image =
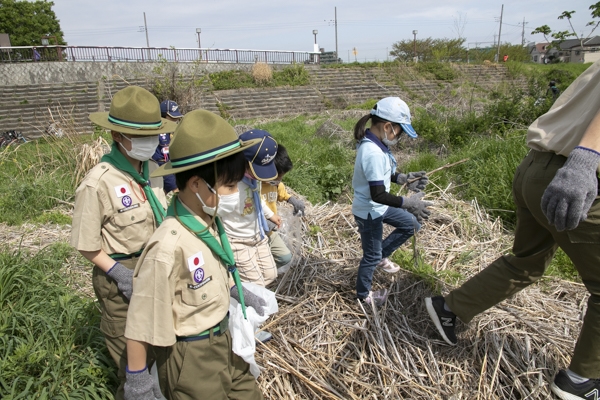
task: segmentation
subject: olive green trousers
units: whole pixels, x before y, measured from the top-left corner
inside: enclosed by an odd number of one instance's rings
[[[124,386],[126,379],[127,356],[126,347],[127,340],[124,335],[129,301],[118,289],[117,283],[98,267],[94,266],[92,279],[94,290],[100,305],[102,314],[101,319],[100,329],[105,336],[105,342],[109,353],[115,362],[118,368],[117,376],[119,380],[119,386],[115,395],[115,400],[122,400],[124,397]],[[137,257],[125,260],[118,261],[129,269],[134,269],[138,259]],[[153,366],[154,358],[153,349],[149,345],[147,362],[149,367]]]
[[[513,182],[513,198],[517,208],[517,223],[513,247],[513,255],[504,255],[445,297],[448,306],[463,322],[468,323],[473,317],[504,300],[540,279],[551,261],[559,246],[573,262],[585,286],[590,294],[587,310],[582,327],[569,368],[575,373],[588,378],[600,378],[600,200],[597,196],[588,213],[588,217],[573,230],[559,232],[549,224],[541,209],[541,197],[558,170],[566,161],[565,157],[550,153],[531,150],[516,170]]]
[[[171,347],[155,348],[157,357],[158,373],[162,390],[168,400],[194,400],[198,399],[211,400],[262,400],[263,398],[254,377],[250,372],[249,364],[232,352],[232,340],[229,329],[223,335],[215,335],[211,333],[209,338],[195,341],[178,341]]]

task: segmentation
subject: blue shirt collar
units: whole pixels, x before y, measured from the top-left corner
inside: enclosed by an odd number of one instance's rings
[[[364,138],[369,140],[376,144],[385,153],[389,153],[390,151],[388,147],[384,144],[383,144],[379,138],[368,129],[367,130],[364,137]]]

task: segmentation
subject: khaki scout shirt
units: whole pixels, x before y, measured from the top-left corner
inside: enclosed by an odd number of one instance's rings
[[[580,142],[586,130],[594,117],[600,110],[600,61],[597,61],[580,75],[561,95],[555,102],[548,112],[537,119],[529,128],[527,135],[527,143],[530,149],[547,152],[551,152],[568,157],[570,153]]]
[[[126,338],[143,342],[158,346],[170,346],[176,342],[176,336],[189,336],[196,335],[218,324],[227,314],[230,302],[230,289],[229,274],[227,268],[196,235],[191,233],[173,217],[167,217],[150,239],[135,268],[133,282],[133,294],[130,302],[125,333]],[[220,241],[213,229],[208,230]],[[204,221],[196,217],[204,225]]]
[[[142,249],[156,228],[155,218],[150,205],[142,189],[130,175],[105,162],[101,162],[88,172],[76,191],[71,237],[71,245],[81,251],[92,251],[103,250],[109,255],[114,253],[129,254],[135,253]],[[150,179],[152,189],[162,205],[166,208],[166,199],[161,178]],[[158,166],[150,160],[149,165],[150,170],[154,170]]]

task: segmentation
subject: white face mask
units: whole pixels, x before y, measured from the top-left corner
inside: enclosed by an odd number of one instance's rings
[[[218,216],[223,217],[231,213],[236,212],[239,206],[239,192],[226,195],[219,195],[219,201],[217,213]]]
[[[396,135],[393,126],[392,127],[392,132],[395,138],[392,140],[387,139],[387,133],[382,139],[382,143],[386,145],[388,147],[392,146],[398,143],[399,139],[399,134],[397,137]]]
[[[199,193],[195,193],[196,196],[199,200],[201,202],[203,211],[207,214],[213,217],[216,213],[216,207],[210,207],[205,204]],[[218,194],[216,192],[207,182],[203,180],[206,185],[212,193],[217,195],[218,199],[217,207],[218,206],[219,206],[221,202],[221,196]]]
[[[154,153],[159,143],[159,137],[157,136],[135,137],[129,138],[121,133],[121,136],[125,139],[131,141],[131,150],[127,150],[121,142],[120,144],[123,148],[129,157],[139,161],[146,161],[150,159]]]

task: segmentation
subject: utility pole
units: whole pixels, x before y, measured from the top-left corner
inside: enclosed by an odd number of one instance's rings
[[[144,11],[143,16],[144,14],[144,27],[146,35],[147,46],[148,48],[150,47],[149,44],[148,31],[146,19],[146,15]]]
[[[525,30],[525,26],[527,22],[525,22],[525,16],[523,19],[522,36],[522,46],[525,46],[525,38],[524,34]]]
[[[336,64],[338,61],[339,56],[338,53],[338,44],[337,25],[337,7],[334,7],[335,19],[335,34],[336,52]]]
[[[496,62],[499,62],[500,49],[501,43],[501,30],[502,26],[503,10],[503,4],[502,4],[499,28],[498,41],[498,45],[496,58]]]
[[[146,37],[148,51],[147,49],[148,59],[149,61],[151,56],[150,54],[148,32],[146,19],[146,15],[144,11],[143,13],[144,17],[144,26]]]

